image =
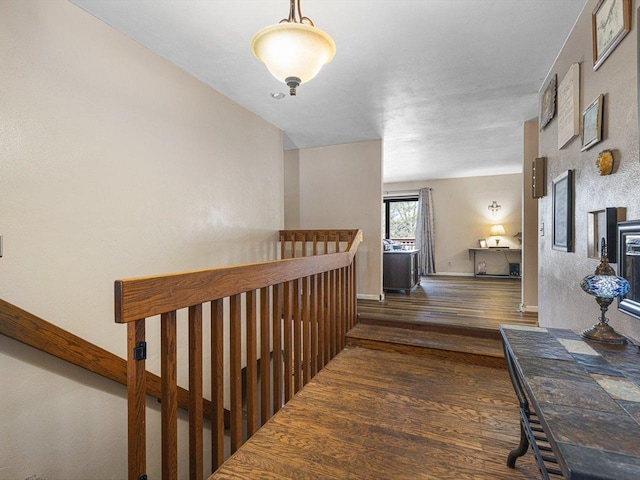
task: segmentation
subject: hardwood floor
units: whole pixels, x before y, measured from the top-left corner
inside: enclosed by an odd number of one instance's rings
[[[503,279],[464,277],[429,276],[422,277],[419,285],[413,289],[409,295],[399,292],[385,292],[385,300],[381,302],[372,300],[358,300],[358,311],[361,323],[373,323],[390,325],[401,323],[406,327],[418,328],[429,325],[454,326],[472,329],[496,331],[501,323],[525,325],[537,325],[537,313],[533,312],[524,313],[518,312],[521,299],[521,280],[508,278]]]
[[[518,412],[516,398],[505,370],[453,361],[357,348],[348,348],[342,352],[214,474],[211,479],[419,479],[468,479],[513,480],[538,478],[536,466],[531,454],[519,459],[516,471],[506,467],[506,457],[519,441]]]

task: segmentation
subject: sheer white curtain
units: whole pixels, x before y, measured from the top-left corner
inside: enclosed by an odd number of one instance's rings
[[[422,188],[419,193],[418,209],[415,238],[416,240],[416,247],[420,252],[420,275],[436,274],[435,266],[434,249],[434,233],[433,210],[432,188]]]

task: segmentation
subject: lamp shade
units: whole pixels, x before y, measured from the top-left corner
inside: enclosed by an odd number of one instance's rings
[[[585,292],[596,297],[614,299],[625,295],[629,292],[630,286],[628,282],[625,278],[613,275],[601,275],[593,274],[587,276],[581,281],[580,286]]]
[[[269,26],[257,32],[252,39],[251,44],[252,51],[259,60],[264,63],[272,75],[279,80],[286,83],[289,78],[299,79],[299,83],[304,83],[314,78],[323,66],[332,60],[336,50],[335,43],[329,35],[317,27],[301,23],[285,22]]]
[[[492,225],[490,232],[490,236],[498,236],[505,235],[506,233],[504,228],[502,224]]]

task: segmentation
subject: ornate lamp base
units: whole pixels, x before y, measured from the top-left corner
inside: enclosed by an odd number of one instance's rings
[[[619,334],[607,323],[601,321],[589,329],[584,330],[581,334],[582,337],[596,341],[611,344],[625,344],[627,341],[625,337]]]

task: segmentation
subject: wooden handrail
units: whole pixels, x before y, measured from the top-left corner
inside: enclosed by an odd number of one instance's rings
[[[210,414],[212,429],[212,466],[214,470],[224,462],[222,412],[224,378],[229,381],[231,452],[236,451],[245,439],[243,435],[243,400],[246,399],[246,431],[249,436],[297,392],[345,346],[345,334],[356,324],[356,280],[355,255],[362,238],[361,230],[296,230],[280,232],[281,260],[115,281],[115,318],[117,323],[126,323],[128,343],[129,480],[137,480],[146,473],[145,405],[142,393],[146,381],[145,358],[137,355],[140,346],[146,346],[146,321],[151,317],[160,322],[162,377],[162,475],[165,480],[177,478],[177,418],[175,402],[177,361],[176,322],[189,321],[189,403],[197,407],[202,399],[203,369],[202,307],[210,302],[211,343],[210,348],[211,399]],[[190,479],[203,479],[202,425],[189,420]],[[230,349],[228,371],[223,370],[223,347],[227,343]],[[222,327],[224,317],[229,318],[229,329],[225,332]],[[246,380],[241,379],[242,365],[246,363]],[[188,308],[188,319],[177,312]],[[259,316],[260,337],[256,334]],[[257,388],[259,368],[261,388]]]
[[[117,323],[125,323],[206,302],[278,284],[348,266],[354,257],[363,234],[359,230],[348,237],[346,231],[340,231],[343,237],[350,240],[347,251],[328,255],[294,258],[203,270],[119,280],[115,281],[115,318]],[[305,231],[294,231],[296,236]]]
[[[4,300],[0,299],[0,333],[8,337],[106,378],[127,386],[127,361],[116,355]],[[160,377],[146,371],[146,394],[160,400],[161,392],[161,382]],[[178,404],[180,408],[187,410],[188,406],[189,391],[179,387],[178,396]],[[211,405],[209,401],[204,399],[205,418],[210,418]]]

